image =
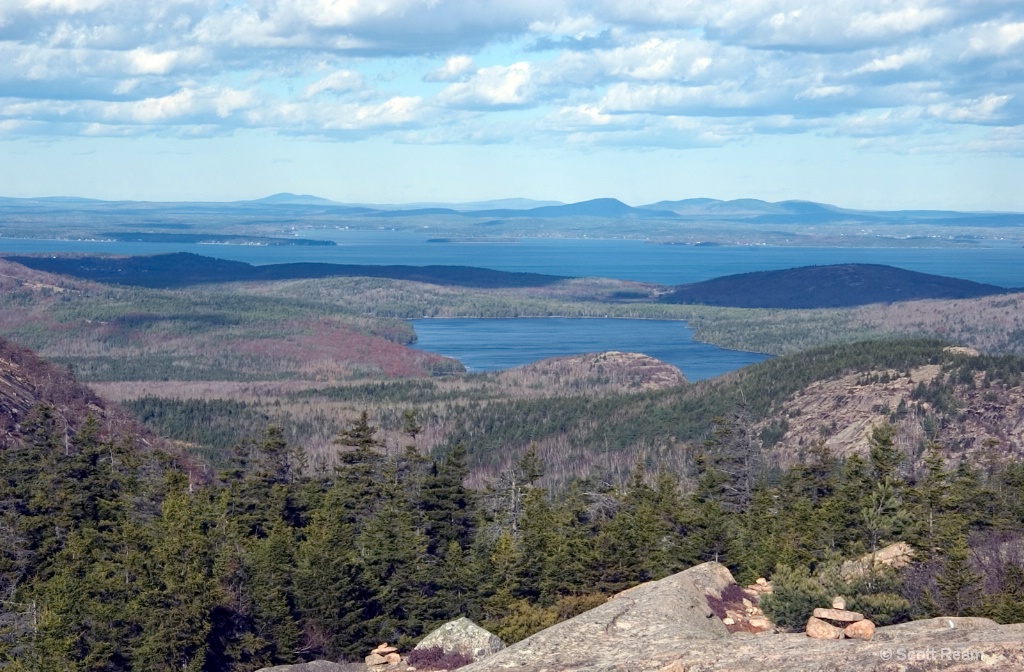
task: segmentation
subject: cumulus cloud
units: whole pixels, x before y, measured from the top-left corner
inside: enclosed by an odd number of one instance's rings
[[[812,4],[802,0],[540,0],[456,2],[437,0],[167,0],[155,4],[128,0],[0,0],[0,134],[131,134],[171,128],[180,133],[229,133],[238,128],[262,128],[281,133],[344,137],[376,133],[404,142],[525,142],[558,136],[579,143],[611,138],[674,146],[728,142],[753,134],[820,132],[863,138],[929,133],[964,125],[1018,129],[1024,123],[1024,8],[1018,0],[965,3],[955,0],[839,0]]]
[[[854,70],[854,74],[896,71],[910,65],[914,65],[927,62],[932,56],[932,50],[923,46],[919,46],[883,56],[875,57],[868,62]]]
[[[308,99],[325,92],[338,93],[360,90],[364,87],[363,75],[353,70],[343,69],[332,73],[308,86],[304,90],[303,97]]]
[[[472,70],[473,66],[473,60],[470,56],[464,55],[457,55],[448,58],[442,67],[432,70],[425,75],[424,80],[430,82],[448,82],[457,81]]]
[[[531,103],[533,68],[529,62],[519,62],[508,66],[493,66],[480,69],[467,81],[452,84],[445,88],[438,97],[440,103],[447,106],[476,108],[481,107],[515,107]]]

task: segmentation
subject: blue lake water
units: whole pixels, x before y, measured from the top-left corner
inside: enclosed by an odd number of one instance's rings
[[[516,318],[512,319],[428,319],[411,321],[419,337],[417,348],[457,358],[472,372],[489,371],[512,368],[545,358],[611,350],[642,353],[677,366],[690,381],[711,378],[766,359],[766,355],[722,349],[714,345],[693,341],[692,330],[680,321],[617,319],[537,318]]]

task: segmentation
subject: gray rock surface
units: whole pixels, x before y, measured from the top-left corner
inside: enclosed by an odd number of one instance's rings
[[[444,624],[430,633],[416,645],[415,649],[422,649],[434,647],[440,648],[447,653],[456,652],[472,657],[475,661],[494,654],[505,648],[505,644],[500,638],[474,623],[467,618],[463,617]]]
[[[605,604],[523,640],[490,657],[463,668],[459,672],[493,672],[511,669],[521,672],[817,672],[927,672],[938,670],[957,672],[1024,670],[1024,624],[1003,625],[981,618],[936,618],[877,629],[871,641],[851,639],[815,640],[803,634],[730,634],[708,607],[705,595],[719,595],[733,579],[726,568],[716,563],[706,563],[670,577],[625,591]]]
[[[366,672],[366,665],[361,663],[337,663],[324,660],[319,660],[306,663],[276,666],[263,668],[256,672]]]
[[[564,622],[557,624],[507,648],[491,657],[462,668],[460,672],[477,672],[512,668],[522,670],[615,670],[638,669],[635,661],[646,660],[690,640],[698,648],[707,647],[709,641],[723,640],[729,636],[726,626],[714,615],[707,601],[708,594],[719,598],[723,590],[734,582],[728,569],[717,563],[705,563],[661,580],[640,585],[619,594],[604,604]]]

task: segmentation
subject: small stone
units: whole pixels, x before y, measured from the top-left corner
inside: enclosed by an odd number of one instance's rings
[[[766,581],[768,580],[763,577],[761,577],[755,580],[757,585],[766,586],[768,582]]]
[[[723,619],[723,623],[727,626],[730,626],[735,624],[735,620],[731,617],[727,617]]]
[[[382,655],[384,655],[398,651],[397,647],[389,646],[385,643],[380,645],[376,648],[371,651],[371,653]]]
[[[752,618],[748,621],[748,625],[752,628],[763,630],[768,630],[771,626],[770,622],[764,618]]]
[[[387,664],[392,665],[398,665],[401,661],[401,656],[396,652],[391,652],[384,655]]]
[[[749,599],[743,598],[742,602],[745,608],[749,610],[753,608],[753,604]]]
[[[372,653],[365,657],[364,661],[366,665],[371,666],[382,665],[387,664],[387,660],[384,656],[374,653]]]
[[[864,620],[863,614],[855,612],[837,609],[816,608],[812,614],[815,618],[846,623],[850,623]]]
[[[807,623],[806,633],[808,637],[819,639],[840,639],[843,635],[843,630],[825,621],[815,617],[810,617]]]
[[[865,641],[870,641],[874,635],[875,629],[875,625],[871,620],[865,619],[848,625],[844,630],[844,637],[851,639],[859,639]]]
[[[685,672],[684,666],[681,660],[676,660],[661,668],[659,672]]]
[[[841,596],[834,596],[832,602],[832,609],[845,610],[846,608],[846,603],[845,599]]]

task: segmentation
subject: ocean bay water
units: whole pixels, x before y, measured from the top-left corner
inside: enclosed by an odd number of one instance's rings
[[[0,237],[0,254],[73,252],[91,254],[156,254],[181,251],[261,265],[274,263],[311,262],[347,264],[452,265],[475,266],[500,270],[586,277],[606,277],[666,284],[694,282],[730,274],[813,265],[848,263],[883,264],[923,272],[1009,287],[1024,287],[1024,247],[916,248],[833,248],[658,245],[636,240],[559,239],[534,238],[495,242],[430,242],[428,233],[380,230],[332,230],[303,232],[303,238],[332,239],[337,246],[264,246],[96,241],[31,240]]]
[[[683,321],[587,318],[521,318],[499,319],[446,318],[411,320],[419,338],[416,348],[456,358],[472,372],[490,371],[512,368],[545,358],[611,350],[639,352],[677,366],[691,382],[711,378],[766,359],[767,355],[726,349],[693,340],[693,331]]]

